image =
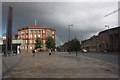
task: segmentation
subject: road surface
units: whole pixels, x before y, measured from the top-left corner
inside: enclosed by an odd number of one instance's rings
[[[85,56],[93,58],[104,61],[115,64],[118,64],[118,54],[116,53],[92,53],[88,52],[90,53],[85,53],[79,52],[79,54]]]

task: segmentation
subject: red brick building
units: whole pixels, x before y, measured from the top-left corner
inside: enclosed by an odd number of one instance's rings
[[[54,40],[55,38],[55,29],[54,28],[50,28],[41,26],[30,26],[26,27],[18,28],[18,39],[22,39],[23,41],[23,45],[21,45],[21,49],[30,50],[34,49],[35,48],[35,44],[34,46],[36,38],[39,37],[41,38],[42,44],[42,48],[45,49],[46,49],[46,37],[50,37],[49,36],[53,37]]]

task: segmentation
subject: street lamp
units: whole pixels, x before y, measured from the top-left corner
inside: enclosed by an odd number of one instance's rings
[[[109,49],[109,32],[108,30],[107,36],[108,34],[108,45],[106,44],[105,48],[106,46],[105,51],[106,53],[106,47],[108,51]],[[106,24],[105,27],[107,27],[109,31],[109,26],[109,25]]]
[[[70,40],[70,27],[74,25],[73,24],[69,24],[69,42]]]
[[[109,30],[109,25],[106,24],[105,27],[107,27]]]
[[[73,24],[69,24],[69,42],[70,40],[70,27],[74,25]],[[70,43],[69,45],[69,55],[70,53]]]

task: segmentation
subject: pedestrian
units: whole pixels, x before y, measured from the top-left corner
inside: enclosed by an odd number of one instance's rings
[[[35,54],[35,50],[32,50],[33,56],[34,58]]]
[[[51,55],[51,50],[50,48],[49,55]]]

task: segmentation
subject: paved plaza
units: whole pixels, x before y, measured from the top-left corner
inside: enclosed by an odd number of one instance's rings
[[[11,69],[13,69],[17,64],[18,66],[18,64],[21,60],[22,59],[22,55],[19,55],[15,56],[11,55],[12,56],[2,56],[2,76],[4,77],[7,73],[11,71]]]
[[[80,55],[76,56],[75,54],[69,54],[66,52],[53,52],[52,55],[48,55],[48,52],[37,52],[35,56],[36,57],[33,57],[31,52],[27,52],[25,51],[20,55],[22,55],[22,59],[18,65],[14,68],[12,69],[10,73],[5,76],[5,78],[118,78],[118,66],[119,65],[110,63],[95,59]]]
[[[0,80],[2,77],[2,54],[0,54]]]

